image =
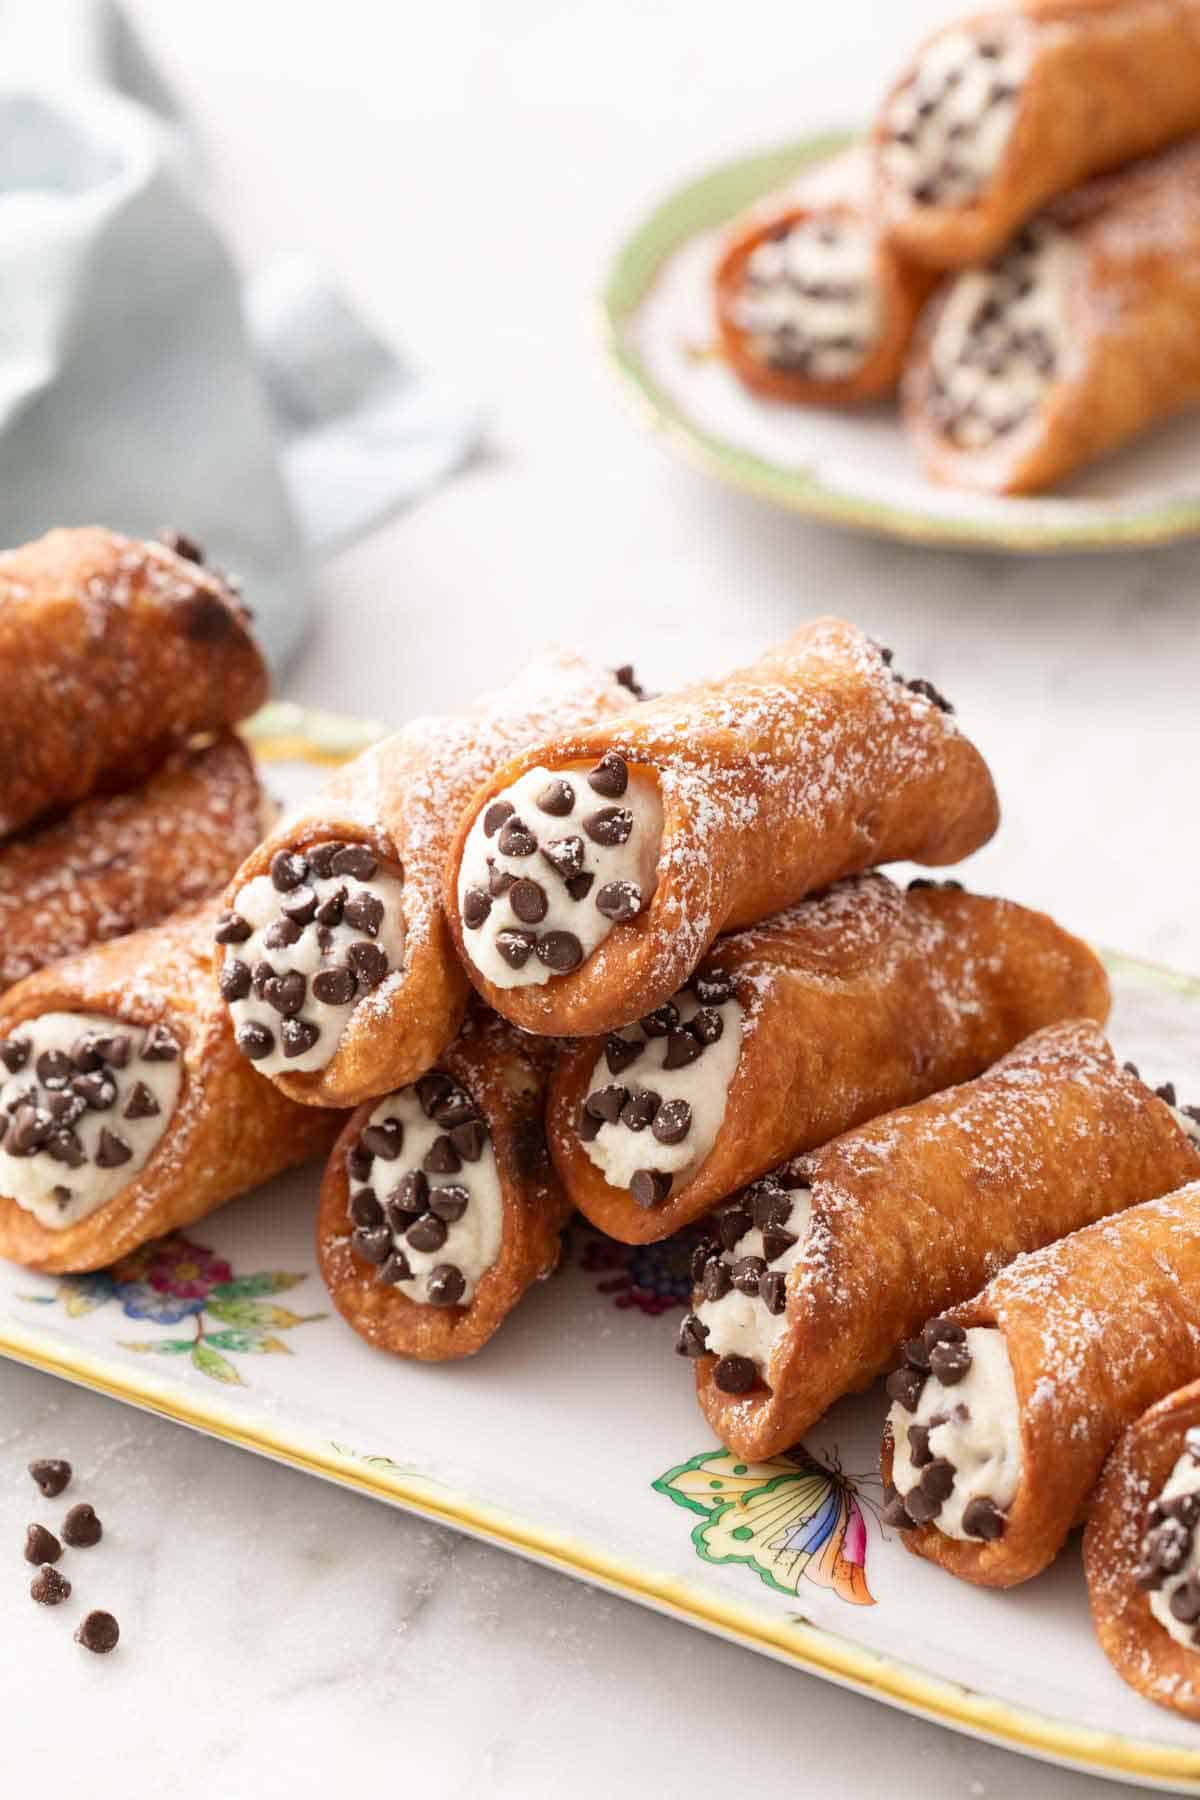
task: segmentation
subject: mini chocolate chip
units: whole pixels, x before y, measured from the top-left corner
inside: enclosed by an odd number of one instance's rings
[[[369,1178],[373,1159],[369,1153],[363,1149],[360,1142],[347,1153],[346,1164],[348,1176],[352,1179],[363,1181]]]
[[[294,1018],[301,1010],[307,996],[307,984],[305,976],[298,970],[294,969],[274,978],[265,985],[263,997],[271,1008],[285,1018]]]
[[[961,1344],[965,1342],[965,1330],[960,1324],[942,1317],[938,1317],[926,1323],[921,1334],[921,1341],[928,1356],[936,1344]]]
[[[219,977],[219,989],[222,999],[231,1004],[244,998],[249,994],[251,987],[251,970],[247,964],[235,958],[226,958]]]
[[[647,1211],[666,1200],[671,1191],[672,1179],[671,1174],[651,1169],[638,1169],[632,1177],[629,1190],[636,1204]]]
[[[126,1033],[94,1033],[91,1040],[92,1048],[103,1063],[113,1068],[122,1069],[127,1066],[132,1052],[132,1038]]]
[[[931,1373],[945,1386],[957,1385],[965,1376],[971,1367],[972,1354],[965,1342],[959,1343],[937,1342],[931,1348],[929,1358]]]
[[[369,1124],[363,1131],[359,1140],[360,1145],[373,1156],[388,1161],[395,1161],[403,1148],[404,1130],[402,1122],[395,1118],[389,1118],[377,1123]]]
[[[480,1119],[474,1118],[465,1121],[453,1127],[449,1134],[454,1147],[460,1158],[467,1162],[475,1162],[479,1160],[487,1141],[488,1134],[486,1125]]]
[[[1191,1546],[1192,1532],[1178,1520],[1164,1519],[1154,1530],[1147,1534],[1144,1548],[1165,1574],[1177,1573],[1187,1559]]]
[[[343,922],[348,895],[348,891],[344,886],[340,886],[319,900],[315,915],[316,922],[329,928],[335,927]]]
[[[130,1160],[133,1154],[132,1147],[117,1135],[103,1128],[100,1133],[99,1140],[94,1159],[97,1167],[106,1169],[119,1167]]]
[[[453,1306],[460,1303],[465,1292],[466,1282],[461,1270],[453,1264],[446,1263],[435,1266],[429,1273],[426,1284],[426,1293],[429,1303],[436,1306]]]
[[[319,971],[312,979],[312,993],[314,1000],[324,1005],[337,1006],[349,1004],[354,998],[356,984],[354,976],[348,968],[338,967]]]
[[[523,878],[515,882],[509,893],[509,902],[516,917],[526,924],[538,924],[544,919],[548,910],[548,899],[545,891],[538,882],[528,878]]]
[[[270,864],[270,875],[273,886],[279,893],[290,893],[304,883],[309,871],[309,864],[303,855],[282,848],[273,857]]]
[[[605,1060],[610,1073],[617,1075],[630,1066],[640,1057],[645,1046],[641,1041],[627,1039],[615,1033],[609,1035],[605,1044]]]
[[[768,1263],[774,1262],[798,1242],[796,1234],[783,1229],[773,1228],[763,1232],[763,1253]]]
[[[962,1522],[963,1529],[967,1536],[988,1541],[997,1539],[1003,1535],[1007,1521],[994,1501],[988,1495],[974,1497],[964,1508]]]
[[[495,947],[502,958],[512,969],[520,969],[525,965],[533,951],[537,940],[534,933],[522,930],[508,929],[498,933],[495,940]]]
[[[645,1129],[654,1119],[661,1104],[661,1096],[653,1090],[638,1088],[630,1091],[629,1097],[621,1111],[620,1117],[623,1124],[632,1131],[637,1132]]]
[[[1188,1578],[1179,1584],[1173,1591],[1168,1600],[1168,1608],[1174,1618],[1182,1623],[1193,1624],[1200,1616],[1200,1583],[1194,1578]]]
[[[9,1154],[20,1156],[32,1155],[44,1145],[54,1127],[52,1116],[32,1104],[21,1104],[13,1115],[7,1142]]]
[[[39,1523],[31,1523],[27,1528],[23,1553],[26,1561],[35,1565],[56,1563],[62,1554],[62,1545],[52,1533]]]
[[[434,1102],[431,1115],[436,1122],[447,1127],[457,1125],[478,1117],[477,1108],[467,1095],[458,1087],[451,1085]]]
[[[60,1528],[63,1543],[73,1548],[91,1547],[100,1541],[102,1534],[102,1525],[92,1506],[87,1503],[78,1503],[69,1509]]]
[[[378,1229],[385,1222],[383,1209],[373,1188],[364,1186],[352,1194],[348,1209],[350,1218],[353,1224],[368,1230]]]
[[[70,1596],[72,1589],[71,1582],[47,1561],[43,1565],[30,1583],[30,1597],[40,1604],[53,1606],[59,1604]]]
[[[623,1086],[611,1084],[591,1093],[584,1102],[585,1110],[594,1117],[608,1123],[616,1123],[629,1097],[629,1090]]]
[[[705,1300],[716,1301],[722,1298],[731,1290],[732,1284],[730,1265],[719,1256],[710,1256],[704,1266],[701,1284]]]
[[[74,1071],[70,1058],[62,1051],[52,1050],[43,1053],[37,1058],[36,1071],[39,1081],[48,1088],[64,1088]]]
[[[498,800],[490,805],[484,815],[483,822],[484,834],[489,837],[493,836],[515,812],[513,805],[506,801]]]
[[[888,1398],[910,1413],[915,1413],[927,1378],[921,1371],[905,1365],[888,1375],[885,1385]]]
[[[757,1382],[758,1374],[755,1364],[748,1358],[738,1355],[727,1355],[720,1358],[713,1369],[713,1381],[720,1391],[734,1396],[748,1392]]]
[[[418,1101],[426,1117],[432,1119],[443,1102],[455,1092],[455,1086],[448,1076],[435,1071],[419,1077],[415,1084]]]
[[[30,1040],[11,1038],[0,1044],[0,1059],[9,1073],[18,1073],[26,1064],[31,1050]]]
[[[937,1503],[939,1508],[952,1491],[956,1473],[954,1465],[947,1458],[934,1458],[924,1467],[919,1488],[926,1498]]]
[[[377,874],[378,860],[364,844],[349,844],[336,851],[330,861],[330,874],[337,877],[349,877],[367,882]]]
[[[319,1027],[302,1018],[294,1017],[287,1017],[282,1020],[279,1033],[283,1054],[286,1059],[293,1059],[305,1054],[313,1047],[320,1037]]]
[[[72,1467],[66,1459],[50,1458],[39,1458],[28,1463],[28,1472],[44,1497],[55,1498],[64,1491],[71,1479]]]
[[[179,1042],[169,1030],[161,1024],[156,1024],[150,1027],[142,1046],[141,1056],[144,1061],[175,1061],[178,1057],[181,1049]]]
[[[119,1640],[120,1632],[116,1618],[106,1611],[93,1610],[84,1617],[74,1635],[75,1641],[94,1654],[108,1654],[115,1648]]]
[[[214,936],[217,944],[227,945],[245,942],[252,934],[252,928],[249,922],[239,915],[236,911],[230,910],[223,913],[219,916]]]
[[[389,1204],[395,1207],[401,1215],[420,1215],[428,1208],[430,1193],[430,1185],[424,1173],[418,1169],[406,1173],[389,1195]]]
[[[71,1093],[55,1092],[47,1095],[45,1101],[45,1110],[62,1125],[72,1125],[87,1111],[85,1102],[72,1091]]]
[[[431,1213],[426,1213],[409,1226],[406,1233],[406,1240],[413,1249],[423,1252],[435,1252],[443,1247],[448,1233],[448,1227],[443,1221]]]
[[[114,1105],[117,1097],[117,1087],[114,1079],[107,1071],[98,1070],[94,1072],[74,1076],[71,1083],[72,1091],[83,1100],[89,1109],[97,1111],[107,1110]],[[248,1028],[242,1026],[237,1035],[240,1044],[241,1031]]]
[[[205,561],[204,549],[194,540],[184,533],[174,529],[168,528],[158,533],[158,542],[178,557],[198,565],[203,565]]]
[[[733,998],[734,990],[730,977],[720,971],[708,971],[695,974],[691,983],[692,991],[703,1007],[717,1007],[725,1004]]]
[[[463,898],[462,915],[464,926],[471,930],[479,929],[485,922],[491,911],[492,900],[487,891],[478,887],[472,887],[467,890]]]
[[[53,1159],[71,1168],[80,1168],[86,1159],[84,1148],[76,1133],[65,1126],[51,1133],[45,1144],[46,1153]]]
[[[412,1279],[411,1265],[402,1251],[393,1250],[384,1263],[377,1268],[376,1280],[383,1283],[393,1284]]]
[[[307,884],[301,884],[283,896],[279,903],[280,911],[292,923],[302,926],[311,923],[315,917],[317,908],[317,896],[315,890]]]
[[[503,897],[514,884],[516,877],[510,872],[502,868],[497,867],[493,859],[489,858],[488,863],[489,867],[488,890],[491,897],[496,898]]]
[[[370,991],[379,986],[388,974],[390,965],[387,955],[378,945],[368,941],[354,941],[347,949],[347,961],[361,991]]]
[[[504,823],[497,841],[500,854],[519,859],[532,855],[538,847],[537,837],[518,816],[514,815]]]
[[[384,918],[385,910],[382,900],[372,892],[364,890],[351,895],[344,906],[343,917],[346,924],[372,938],[376,937]]]
[[[702,1280],[706,1264],[713,1255],[714,1248],[711,1240],[702,1237],[692,1248],[689,1258],[689,1271],[693,1285],[699,1284]]]
[[[709,1331],[707,1326],[693,1313],[689,1313],[681,1322],[675,1344],[676,1353],[692,1359],[698,1358],[706,1353],[706,1348]]]
[[[769,1270],[760,1278],[758,1292],[769,1313],[774,1316],[782,1315],[786,1306],[786,1277],[781,1271]]]
[[[909,691],[928,700],[940,711],[949,715],[955,710],[951,703],[929,682],[923,679],[910,680],[906,685]]]
[[[429,1211],[449,1225],[461,1219],[466,1212],[470,1199],[469,1190],[464,1186],[457,1184],[449,1184],[432,1189],[429,1199]]]
[[[657,1141],[665,1145],[673,1145],[681,1142],[687,1135],[692,1125],[692,1108],[685,1099],[675,1098],[664,1103],[657,1109],[652,1122],[652,1132]]]
[[[1164,1101],[1169,1107],[1177,1107],[1177,1092],[1175,1086],[1172,1082],[1166,1082],[1154,1090],[1156,1096]],[[41,1069],[41,1059],[39,1059],[38,1068],[40,1074]]]
[[[390,1232],[382,1226],[358,1227],[351,1234],[351,1248],[356,1256],[374,1265],[381,1265],[390,1254],[392,1246]]]
[[[554,778],[541,789],[536,797],[536,806],[542,811],[553,817],[564,817],[570,815],[574,805],[574,790],[564,779]]]
[[[690,1030],[702,1045],[707,1046],[717,1042],[723,1034],[724,1022],[720,1012],[710,1008],[704,1008],[697,1012],[690,1021]]]
[[[914,1424],[908,1428],[907,1435],[912,1463],[915,1468],[923,1468],[934,1460],[933,1453],[929,1446],[929,1438],[932,1427],[927,1424]]]
[[[582,838],[574,835],[553,840],[541,846],[541,853],[543,858],[563,880],[567,881],[582,874],[585,848]]]
[[[437,1136],[423,1160],[423,1167],[428,1173],[450,1174],[457,1173],[461,1168],[461,1159],[450,1137],[445,1134]]]
[[[274,950],[288,949],[299,941],[303,934],[303,926],[289,918],[281,916],[272,923],[263,935],[264,948]]]
[[[602,915],[617,923],[629,921],[641,911],[642,899],[640,887],[635,883],[624,880],[617,880],[604,884],[597,893],[594,905]]]
[[[663,1066],[665,1070],[674,1070],[688,1066],[699,1058],[703,1051],[703,1046],[697,1037],[688,1029],[672,1030],[668,1037]]]
[[[732,1264],[730,1273],[733,1286],[738,1292],[752,1298],[757,1296],[760,1278],[766,1271],[766,1264],[760,1256],[748,1255],[740,1258]]]
[[[590,1143],[594,1141],[598,1135],[603,1121],[590,1114],[585,1103],[578,1108],[576,1118],[576,1132],[581,1142]]]
[[[321,879],[328,879],[333,873],[332,865],[334,856],[345,847],[341,840],[333,840],[306,847],[305,852],[311,874]]]
[[[543,934],[537,939],[536,950],[539,960],[556,973],[567,973],[579,966],[583,960],[583,950],[579,939],[569,931],[553,930]]]
[[[791,1213],[791,1203],[786,1194],[774,1186],[773,1179],[768,1177],[766,1182],[749,1193],[747,1197],[752,1223],[762,1231],[783,1229]]]
[[[579,902],[586,898],[594,883],[595,877],[592,872],[585,872],[566,879],[564,885],[569,897],[574,901]]]
[[[732,1251],[740,1240],[751,1228],[752,1220],[750,1213],[740,1205],[734,1204],[717,1211],[715,1220],[719,1241],[724,1249]]]
[[[604,798],[615,799],[623,795],[628,787],[629,776],[627,764],[621,756],[610,750],[604,754],[599,762],[586,778],[593,791]]]
[[[904,1530],[912,1529],[915,1523],[909,1514],[904,1500],[895,1490],[886,1498],[880,1516],[883,1525],[890,1528]]]
[[[632,832],[634,821],[632,812],[628,809],[616,807],[604,807],[583,819],[583,828],[588,837],[597,844],[604,847],[614,847],[626,844]]]
[[[667,1001],[639,1021],[642,1030],[647,1038],[655,1038],[666,1037],[678,1025],[679,1017],[678,1009],[672,1001]]]

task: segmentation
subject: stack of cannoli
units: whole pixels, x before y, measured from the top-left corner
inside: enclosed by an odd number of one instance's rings
[[[901,389],[904,423],[930,475],[950,484],[1002,493],[1043,491],[1157,422],[1200,402],[1200,352],[1193,324],[1200,298],[1200,0],[1023,0],[1023,4],[954,22],[926,41],[886,95],[871,137],[869,179],[860,152],[819,169],[734,223],[718,260],[713,289],[721,348],[735,374],[754,391],[785,402],[842,407]]]

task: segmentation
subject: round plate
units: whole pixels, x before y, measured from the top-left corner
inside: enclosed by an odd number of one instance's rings
[[[1087,471],[1052,495],[1024,498],[992,497],[940,487],[926,479],[890,405],[849,414],[790,406],[755,397],[743,388],[716,352],[709,288],[715,253],[726,225],[748,205],[855,141],[851,133],[826,134],[720,166],[669,197],[640,225],[617,254],[601,297],[607,349],[644,418],[690,459],[722,479],[793,510],[848,527],[930,544],[1030,551],[1106,549],[1165,542],[1200,534],[1200,416],[1173,421]]]

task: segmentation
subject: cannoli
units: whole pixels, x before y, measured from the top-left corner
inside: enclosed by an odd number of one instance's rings
[[[549,1161],[542,1120],[552,1047],[476,1007],[433,1071],[353,1113],[333,1150],[322,1186],[317,1233],[320,1269],[338,1311],[367,1342],[396,1354],[430,1362],[471,1356],[490,1338],[533,1282],[550,1273],[558,1261],[561,1230],[571,1209]]]
[[[796,1153],[813,1149],[861,1122],[973,1077],[1038,1028],[1068,1018],[1106,1019],[1109,1003],[1108,982],[1094,953],[1039,912],[919,879],[904,895],[881,873],[852,878],[757,927],[720,939],[688,986],[656,1013],[601,1042],[586,1040],[564,1048],[553,1082],[547,1129],[556,1163],[573,1202],[599,1229],[626,1242],[653,1242],[701,1216],[718,1201]]]
[[[215,893],[259,840],[264,826],[264,799],[250,754],[238,738],[228,733],[203,747],[176,752],[144,784],[127,792],[83,800],[60,819],[33,829],[0,847],[0,991],[57,959],[93,944],[158,923],[170,913]]]
[[[549,732],[577,730],[630,704],[630,682],[563,651],[547,651],[511,681],[459,715],[418,719],[350,764],[251,854],[232,880],[215,934],[217,975],[242,1054],[294,1101],[348,1107],[401,1086],[432,1066],[461,1024],[470,988],[450,940],[441,901],[443,871],[453,831],[470,797],[492,771],[530,740]]]
[[[1084,1512],[1106,1458],[1123,1429],[1172,1388],[1200,1377],[1200,1181],[1096,1223],[1019,1260],[999,1274],[974,1299],[927,1323],[888,1382],[893,1402],[885,1435],[882,1470],[889,1494],[884,1519],[902,1529],[907,1548],[966,1580],[983,1586],[1010,1587],[1034,1577],[1051,1562]]]
[[[902,387],[906,425],[931,474],[946,483],[1001,493],[1033,492],[1051,485],[1157,422],[1200,403],[1200,336],[1194,326],[1200,307],[1200,144],[1189,144],[1074,192],[1031,221],[991,265],[952,278],[923,315]]]
[[[227,582],[199,564],[195,547],[184,542],[185,555],[160,543],[132,540],[98,528],[53,531],[35,542],[0,555],[0,685],[5,697],[0,722],[0,834],[10,833],[46,813],[62,809],[98,790],[130,787],[154,769],[172,748],[196,733],[220,731],[253,712],[267,696],[268,675],[248,625],[248,614]]]
[[[906,261],[880,231],[872,198],[870,160],[861,146],[819,165],[782,192],[758,204],[734,223],[713,277],[718,334],[725,359],[741,381],[757,393],[787,402],[822,406],[848,406],[879,397],[895,387],[918,313],[935,278],[927,268]]]
[[[1200,3],[1196,0],[1027,0],[1023,6],[989,12],[943,29],[928,40],[885,100],[874,134],[877,200],[886,231],[902,255],[939,268],[956,268],[991,258],[1033,212],[1085,179],[1149,155],[1200,129]]]
[[[9,990],[0,1001],[0,1256],[47,1272],[88,1271],[110,1263],[142,1242],[184,1225],[296,1163],[327,1151],[341,1121],[337,1114],[296,1106],[256,1075],[235,1047],[226,1011],[212,985],[210,946],[219,903],[213,901],[45,968]]]
[[[1035,1033],[976,1080],[869,1123],[767,1176],[714,1215],[716,1242],[697,1251],[695,1309],[683,1321],[676,1348],[695,1359],[699,1403],[720,1440],[744,1458],[770,1457],[791,1444],[844,1393],[868,1385],[930,1317],[969,1298],[1003,1264],[1096,1220],[1200,1178],[1200,1127],[1128,1070],[1120,1068],[1096,1024],[1074,1020]]]
[[[1159,1401],[1127,1428],[1111,1455],[1089,1505],[1082,1550],[1092,1616],[1100,1644],[1119,1675],[1147,1699],[1200,1721],[1200,1381],[1193,1381]]]
[[[996,828],[999,808],[987,764],[954,724],[947,703],[924,680],[907,683],[890,668],[891,655],[842,620],[812,621],[749,668],[647,703],[627,716],[536,743],[493,775],[464,817],[450,858],[446,912],[472,980],[489,1004],[529,1031],[581,1037],[616,1030],[655,1011],[683,987],[718,933],[757,922],[847,874],[901,857],[932,864],[952,863],[984,843]]]

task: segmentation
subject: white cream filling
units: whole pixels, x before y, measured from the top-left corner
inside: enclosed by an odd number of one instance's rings
[[[798,220],[781,235],[761,240],[746,261],[743,287],[732,310],[737,325],[751,337],[756,355],[767,365],[802,372],[816,379],[844,379],[859,369],[880,335],[882,308],[875,276],[875,243],[872,233],[852,218],[832,213]]]
[[[966,1344],[972,1359],[965,1375],[957,1384],[947,1385],[931,1374],[925,1382],[915,1414],[894,1402],[888,1415],[895,1445],[892,1480],[902,1499],[919,1485],[925,1464],[915,1463],[908,1433],[911,1426],[928,1427],[928,1447],[934,1459],[947,1459],[955,1469],[954,1484],[932,1523],[947,1536],[966,1541],[979,1541],[963,1528],[963,1514],[972,1500],[988,1498],[1002,1514],[1011,1504],[1019,1484],[1022,1463],[1018,1401],[1008,1349],[1002,1333],[996,1329],[979,1327],[966,1330]]]
[[[670,1044],[670,1036],[648,1037],[640,1027],[630,1027],[617,1035],[626,1042],[643,1045],[637,1060],[613,1073],[603,1052],[595,1064],[587,1093],[615,1085],[626,1088],[633,1097],[644,1089],[658,1095],[662,1104],[682,1101],[690,1110],[690,1126],[678,1143],[664,1143],[655,1135],[654,1123],[636,1131],[621,1120],[602,1123],[594,1140],[582,1144],[589,1158],[613,1187],[627,1189],[638,1169],[651,1169],[688,1179],[711,1151],[724,1119],[728,1092],[740,1054],[744,1011],[732,997],[717,1007],[704,1008],[693,993],[683,990],[673,1001],[683,1028],[702,1010],[719,1015],[722,1035],[713,1043],[706,1044],[694,1062],[670,1070],[664,1066]]]
[[[501,989],[545,983],[558,973],[568,973],[592,955],[617,922],[599,907],[611,898],[611,883],[631,884],[636,891],[636,911],[644,908],[653,896],[663,828],[662,801],[655,781],[632,773],[622,793],[612,796],[592,790],[585,770],[554,772],[540,766],[528,772],[480,811],[464,845],[457,892],[467,954],[479,973]],[[587,827],[603,830],[596,817],[615,813],[627,814],[632,822],[624,843],[597,843]],[[570,797],[570,811],[553,815],[538,805],[538,799],[553,783],[564,783]],[[504,833],[514,821],[524,825],[537,843],[528,854],[510,854],[501,844],[514,842],[515,830]],[[525,956],[517,967],[502,954],[496,939],[508,933],[522,934],[516,954]],[[566,877],[542,853],[546,847],[559,856],[567,842]],[[531,898],[540,917],[522,917],[513,905]],[[498,808],[513,807],[512,819],[488,828]],[[486,917],[474,926],[472,905],[480,908],[488,900]],[[567,888],[568,878],[588,889],[575,898]],[[493,891],[510,877],[508,891]]]
[[[1190,1116],[1177,1105],[1171,1105],[1172,1115],[1180,1128],[1193,1144],[1200,1148],[1200,1121]]]
[[[0,1117],[5,1121],[0,1146],[0,1190],[51,1230],[65,1229],[95,1212],[139,1175],[167,1129],[178,1102],[182,1076],[182,1055],[147,1061],[142,1054],[148,1034],[145,1028],[93,1013],[46,1013],[14,1029],[5,1046],[29,1045],[24,1065],[14,1074],[6,1070],[0,1090]],[[88,1035],[129,1043],[128,1058],[123,1067],[78,1054]],[[41,1145],[30,1154],[12,1154],[25,1127]],[[62,1068],[63,1059],[75,1059],[69,1071]]]
[[[979,449],[1014,428],[1039,407],[1049,387],[1060,379],[1069,354],[1070,297],[1081,255],[1072,238],[1044,220],[1030,225],[998,260],[984,269],[965,272],[951,281],[929,349],[930,378],[927,405],[930,416],[955,443],[966,449]]]
[[[886,176],[921,205],[961,205],[975,198],[992,178],[1008,146],[1030,60],[1026,35],[990,24],[978,30],[954,29],[944,32],[928,46],[911,81],[894,96],[886,118],[882,159]]]
[[[367,1178],[350,1178],[350,1202],[369,1188],[385,1211],[393,1251],[403,1254],[412,1277],[391,1283],[411,1300],[429,1304],[428,1277],[436,1269],[452,1266],[461,1273],[465,1286],[456,1304],[465,1306],[472,1300],[480,1277],[495,1264],[500,1253],[503,1222],[502,1192],[492,1141],[487,1136],[477,1160],[462,1160],[460,1169],[444,1174],[422,1169],[437,1140],[448,1134],[446,1126],[426,1116],[413,1085],[383,1099],[371,1114],[368,1128],[396,1119],[403,1129],[402,1152],[392,1161],[376,1155]],[[423,1250],[413,1245],[409,1233],[417,1218],[405,1221],[387,1213],[387,1202],[408,1173],[423,1171],[432,1194],[448,1186],[465,1189],[470,1199],[460,1219],[447,1223],[444,1241],[435,1249]]]
[[[719,1357],[734,1355],[750,1359],[769,1382],[770,1358],[786,1330],[786,1312],[772,1314],[762,1299],[732,1288],[718,1300],[703,1300],[696,1310],[696,1316],[708,1332],[704,1350]],[[768,1265],[770,1270],[785,1275],[802,1253],[811,1222],[812,1195],[807,1188],[793,1190],[790,1209],[782,1228],[795,1236],[796,1242]],[[763,1231],[755,1225],[737,1241],[732,1251],[723,1252],[720,1259],[731,1266],[747,1256],[764,1257]]]
[[[1171,1610],[1171,1598],[1185,1582],[1200,1580],[1200,1533],[1193,1527],[1190,1533],[1190,1546],[1180,1568],[1163,1579],[1162,1585],[1148,1593],[1150,1609],[1154,1616],[1176,1642],[1191,1650],[1197,1647],[1197,1621],[1185,1622],[1175,1617]],[[1159,1496],[1160,1501],[1170,1501],[1182,1495],[1200,1493],[1200,1465],[1190,1451],[1185,1450],[1176,1463]]]
[[[402,880],[380,868],[366,881],[338,873],[322,878],[310,870],[303,884],[315,894],[318,910],[335,896],[344,892],[348,904],[361,895],[372,894],[383,904],[383,917],[374,935],[343,921],[328,926],[313,918],[293,943],[272,948],[266,942],[267,933],[284,917],[280,907],[291,895],[277,889],[269,875],[259,875],[237,892],[233,909],[252,929],[249,939],[227,945],[222,966],[223,975],[236,962],[252,971],[264,964],[278,977],[297,970],[304,980],[306,991],[297,1017],[318,1032],[310,1046],[297,1054],[287,1056],[283,1015],[252,989],[245,997],[229,1002],[236,1033],[251,1024],[270,1032],[273,1046],[267,1055],[253,1057],[257,1069],[267,1075],[324,1069],[332,1060],[352,1012],[369,987],[357,980],[353,997],[339,1005],[317,999],[312,980],[322,972],[351,967],[347,954],[351,946],[371,944],[387,958],[387,974],[403,967],[405,939]]]

